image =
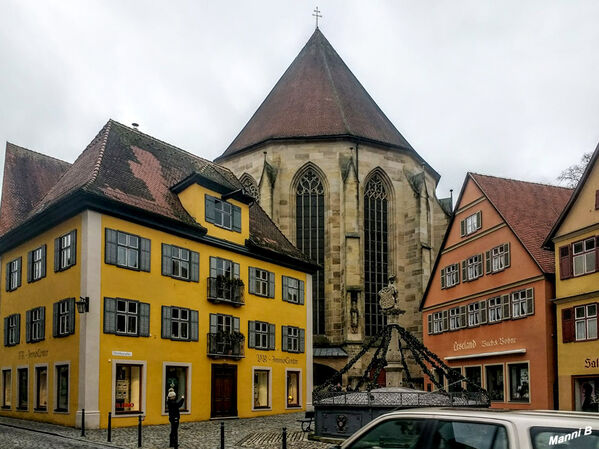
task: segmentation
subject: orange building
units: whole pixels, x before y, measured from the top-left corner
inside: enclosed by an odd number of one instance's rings
[[[494,407],[554,409],[555,360],[554,319],[550,299],[554,297],[554,261],[552,252],[541,248],[544,238],[571,195],[571,189],[468,173],[421,304],[424,323],[424,344],[465,377],[488,391]],[[458,390],[460,386],[438,376],[437,381],[449,391]],[[429,382],[426,389],[438,388]]]

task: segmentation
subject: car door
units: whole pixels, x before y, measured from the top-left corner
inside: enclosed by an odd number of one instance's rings
[[[372,427],[366,429],[356,437],[352,438],[348,445],[343,445],[343,449],[427,449],[430,433],[427,429],[431,426],[432,421],[424,418],[406,417],[394,417],[383,421]]]
[[[516,449],[510,446],[506,427],[500,423],[480,421],[453,419],[452,418],[435,420],[431,430],[431,447],[437,449]]]

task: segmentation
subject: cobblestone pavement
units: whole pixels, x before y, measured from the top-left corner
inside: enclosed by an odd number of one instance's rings
[[[37,448],[41,449],[68,448],[97,448],[118,447],[127,449],[137,447],[137,427],[121,428],[114,428],[112,432],[112,443],[107,443],[107,430],[86,430],[86,437],[81,437],[79,429],[31,421],[0,417],[0,448]],[[307,435],[301,432],[300,423],[296,421],[304,416],[303,412],[254,418],[225,420],[225,445],[227,449],[280,449],[282,444],[282,428],[287,427],[287,449],[327,449],[331,444],[308,440]],[[216,449],[220,447],[220,421],[205,421],[190,423],[181,423],[179,431],[179,448]],[[142,447],[147,449],[168,448],[170,428],[167,424],[157,426],[144,426],[143,431]]]

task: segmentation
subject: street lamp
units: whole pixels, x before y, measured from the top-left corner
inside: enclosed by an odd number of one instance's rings
[[[80,297],[80,301],[76,301],[77,311],[81,314],[83,314],[89,312],[89,297]]]

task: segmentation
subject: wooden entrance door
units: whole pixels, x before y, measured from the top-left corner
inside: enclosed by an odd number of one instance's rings
[[[215,364],[212,367],[211,411],[211,417],[224,417],[237,416],[237,365]]]

